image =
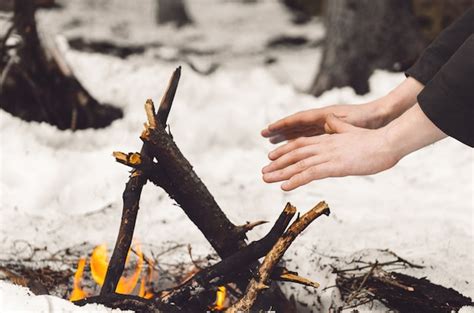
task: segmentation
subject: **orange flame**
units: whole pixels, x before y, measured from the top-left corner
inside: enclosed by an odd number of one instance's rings
[[[80,287],[80,283],[82,279],[84,268],[86,263],[86,259],[84,258],[80,258],[75,275],[74,276],[73,285],[73,289],[70,296],[70,301],[74,301],[82,299],[86,297],[87,295],[85,291]]]
[[[226,295],[227,291],[226,292],[226,287],[222,286],[219,286],[217,291],[216,294],[216,300],[213,309],[216,310],[224,310],[225,308]]]
[[[153,273],[153,263],[147,260],[149,264],[147,275],[142,277],[141,276],[144,263],[144,258],[140,244],[136,244],[134,251],[137,257],[136,265],[131,276],[122,276],[119,281],[116,290],[117,293],[124,294],[129,294],[133,293],[141,277],[141,281],[138,296],[146,298],[150,298],[154,295],[146,288],[148,283],[151,281]],[[90,265],[91,275],[94,281],[100,286],[102,286],[104,282],[108,266],[107,253],[107,248],[105,244],[94,247],[90,260]],[[83,257],[78,263],[78,267],[74,277],[74,283],[73,290],[70,297],[70,301],[79,300],[87,296],[85,292],[80,287],[80,282],[82,278],[86,261]],[[129,264],[130,254],[130,250],[127,255],[126,264]]]
[[[146,277],[142,277],[140,285],[138,296],[143,298],[150,299],[153,295],[153,293],[146,289],[148,283],[151,282],[153,274],[153,269],[154,265],[153,261],[149,260],[148,259],[149,264],[148,265],[147,275]]]

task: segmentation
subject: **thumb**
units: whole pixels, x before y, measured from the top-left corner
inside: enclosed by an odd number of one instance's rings
[[[331,113],[327,115],[326,120],[324,127],[326,133],[330,134],[335,133],[342,133],[347,132],[356,128],[352,125],[343,121],[334,115],[334,114]]]

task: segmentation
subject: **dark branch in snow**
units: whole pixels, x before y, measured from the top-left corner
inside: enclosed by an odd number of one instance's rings
[[[147,182],[147,178],[142,170],[134,170],[131,175],[123,193],[123,208],[121,222],[118,235],[112,256],[110,260],[105,279],[100,294],[102,296],[115,292],[116,288],[125,266],[126,258],[132,242],[135,224],[139,208],[139,202],[142,189]],[[160,106],[165,107],[156,115],[156,120],[160,120],[166,123],[169,112],[171,108],[174,97],[180,76],[180,67],[172,75],[169,86],[164,95]],[[147,144],[143,143],[140,155],[149,159]],[[154,106],[151,100],[148,99],[145,106],[152,110],[154,116]],[[158,124],[155,120],[152,125]]]

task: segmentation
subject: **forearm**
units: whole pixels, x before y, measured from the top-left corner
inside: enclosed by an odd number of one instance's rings
[[[380,130],[386,139],[387,145],[397,159],[401,159],[406,155],[421,148],[447,137],[448,136],[435,126],[423,112],[418,104],[416,104],[409,109],[398,118],[394,120]]]

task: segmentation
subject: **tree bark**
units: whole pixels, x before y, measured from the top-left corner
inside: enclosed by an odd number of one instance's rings
[[[349,86],[353,88],[357,94],[363,94],[369,91],[368,79],[375,69],[385,69],[399,71],[405,69],[415,61],[419,53],[426,44],[420,31],[409,1],[389,0],[380,1],[362,0],[332,0],[327,2],[326,24],[327,34],[319,72],[309,91],[317,97],[330,88]]]

